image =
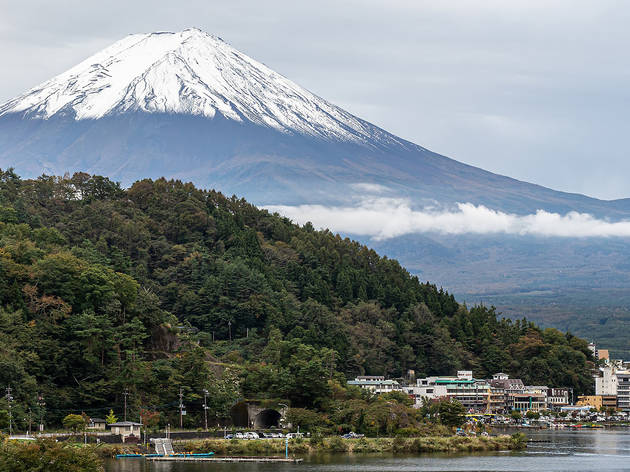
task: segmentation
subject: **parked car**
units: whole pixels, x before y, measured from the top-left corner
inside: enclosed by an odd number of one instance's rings
[[[234,434],[227,434],[225,437],[225,439],[234,439]]]
[[[365,437],[364,436],[363,434],[358,434],[352,431],[348,433],[343,435],[342,438],[349,439],[353,439]]]
[[[243,433],[239,432],[237,433],[236,433],[234,437],[237,439],[245,439],[245,435]]]
[[[245,438],[246,439],[259,439],[259,434],[255,432],[247,432],[244,434]]]
[[[304,437],[302,433],[287,433],[286,436],[286,438],[292,439]]]

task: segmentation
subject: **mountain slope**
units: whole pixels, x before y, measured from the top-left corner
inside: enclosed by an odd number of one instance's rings
[[[238,400],[271,398],[298,407],[340,406],[339,389],[330,388],[328,380],[350,378],[362,374],[405,376],[410,368],[419,376],[446,373],[469,367],[481,378],[501,370],[532,384],[574,387],[576,395],[592,390],[592,358],[586,341],[529,324],[498,319],[494,311],[484,307],[467,309],[434,285],[421,283],[396,262],[352,241],[307,226],[300,227],[237,198],[231,198],[176,181],[138,181],[127,191],[105,178],[78,173],[69,178],[51,177],[23,181],[10,172],[0,172],[0,384],[13,387],[14,417],[24,429],[29,407],[36,413],[38,394],[45,395],[47,424],[57,424],[70,411],[102,416],[122,403],[121,392],[129,389],[129,417],[136,417],[141,407],[160,411],[162,424],[178,422],[176,401],[182,388],[189,413],[184,419],[192,428],[202,424],[203,410],[199,393],[209,389],[210,417],[225,420]]]
[[[358,196],[352,184],[376,184],[386,187],[392,196],[410,198],[416,206],[470,202],[509,212],[530,213],[538,209],[561,212],[576,210],[617,218],[630,215],[630,200],[606,202],[579,195],[558,192],[491,173],[439,155],[397,137],[325,101],[211,35],[192,29],[177,33],[133,34],[91,57],[71,69],[0,106],[0,167],[13,167],[25,176],[37,176],[43,171],[54,174],[81,170],[111,176],[128,185],[140,177],[178,177],[247,197],[260,204],[332,203],[347,202]]]

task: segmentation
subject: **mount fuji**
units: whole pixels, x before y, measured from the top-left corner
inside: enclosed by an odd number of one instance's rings
[[[200,186],[242,196],[259,205],[296,207],[300,205],[345,208],[372,194],[409,203],[411,211],[433,208],[453,209],[458,204],[480,206],[509,217],[526,218],[540,210],[564,215],[575,211],[607,223],[630,219],[630,199],[607,201],[554,190],[502,176],[458,162],[400,138],[324,100],[234,48],[221,39],[193,28],[180,32],[161,32],[128,36],[63,73],[0,106],[0,168],[12,167],[23,177],[81,171],[108,176],[130,186],[136,179],[166,177],[191,181]],[[426,231],[369,242],[381,251],[395,257],[420,276],[445,285],[463,300],[494,302],[507,311],[587,335],[600,332],[612,341],[630,317],[630,300],[616,296],[630,288],[630,244],[626,238],[549,238],[516,234],[443,234]],[[567,297],[566,310],[549,309],[560,296]],[[630,348],[627,339],[609,345],[619,353]]]
[[[183,179],[244,196],[259,204],[340,203],[356,194],[356,185],[377,185],[388,189],[390,194],[411,199],[417,206],[463,202],[486,205],[494,209],[526,214],[537,209],[562,212],[576,210],[614,217],[630,211],[630,200],[606,202],[578,195],[558,192],[491,173],[455,161],[397,137],[349,113],[306,90],[219,39],[194,28],[175,33],[165,32],[128,36],[63,73],[0,106],[0,167],[14,167],[23,177],[79,171],[106,175],[127,185],[140,178],[165,176]]]

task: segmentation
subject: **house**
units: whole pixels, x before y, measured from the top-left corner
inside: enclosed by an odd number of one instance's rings
[[[126,421],[114,423],[108,425],[111,429],[111,433],[117,435],[121,435],[124,443],[126,438],[130,436],[134,436],[139,437],[141,432],[142,424],[134,422]]]
[[[90,429],[101,430],[105,430],[107,425],[107,423],[105,419],[97,418],[90,418],[90,420],[87,426]]]

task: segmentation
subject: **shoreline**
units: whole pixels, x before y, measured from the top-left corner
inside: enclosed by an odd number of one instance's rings
[[[405,454],[482,452],[522,450],[527,447],[527,438],[522,433],[513,435],[483,436],[431,436],[412,438],[370,438],[348,439],[337,437],[294,439],[289,442],[289,456],[328,453],[363,454],[368,453],[398,453]],[[192,453],[213,452],[217,455],[235,456],[276,455],[285,455],[285,441],[270,439],[260,440],[218,439],[177,441],[174,445],[175,451]],[[133,445],[102,444],[97,446],[91,445],[85,446],[92,449],[102,458],[112,458],[118,454],[143,452],[143,446]]]

